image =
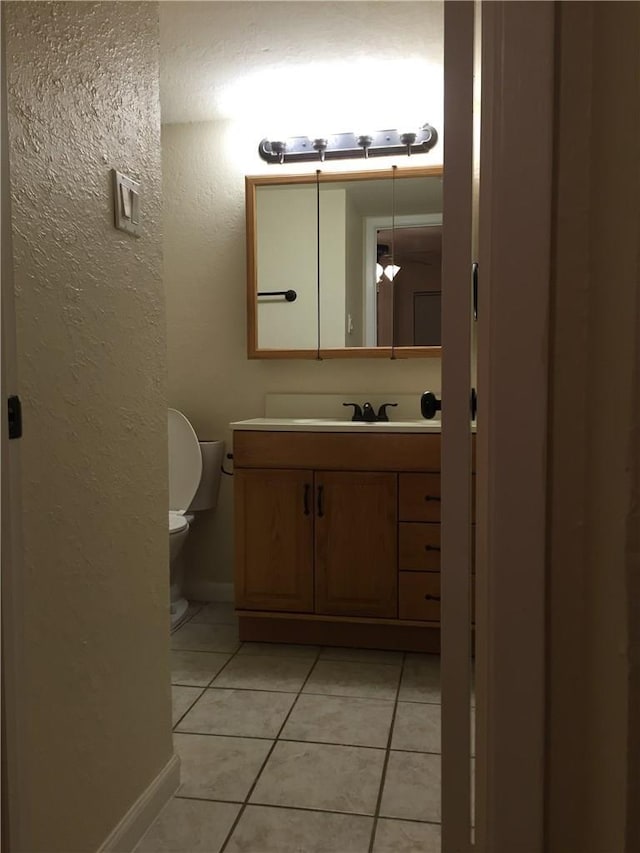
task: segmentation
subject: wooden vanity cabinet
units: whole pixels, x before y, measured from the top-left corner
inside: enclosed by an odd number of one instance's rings
[[[388,473],[350,472],[321,472],[265,469],[245,470],[236,470],[235,495],[236,556],[236,605],[240,608],[289,612],[392,617],[397,616],[397,559],[396,476]]]
[[[440,584],[440,434],[278,432],[239,430],[234,433],[236,570],[235,593],[242,640],[300,642],[437,652],[439,648]]]
[[[395,474],[363,472],[316,472],[315,478],[317,501],[315,527],[315,613],[349,616],[374,616],[396,618],[397,612],[397,479]]]
[[[298,612],[314,612],[313,549],[314,523],[313,506],[313,471],[248,469],[235,471],[235,533],[236,563],[235,584],[236,606],[250,609]]]

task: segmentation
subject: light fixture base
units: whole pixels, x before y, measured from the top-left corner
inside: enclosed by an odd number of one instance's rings
[[[415,134],[415,139],[409,141],[414,135],[394,130],[385,130],[377,131],[367,137],[351,132],[335,134],[328,137],[326,147],[322,148],[317,144],[319,140],[303,136],[293,137],[280,141],[271,141],[265,138],[259,144],[259,155],[263,161],[272,164],[309,161],[343,159],[426,153],[434,147],[438,140],[437,130],[429,124],[425,124]]]

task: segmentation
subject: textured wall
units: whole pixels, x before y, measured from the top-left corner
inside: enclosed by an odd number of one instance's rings
[[[31,837],[23,844],[29,851],[94,851],[171,756],[167,616],[168,582],[165,341],[165,313],[162,286],[160,144],[158,74],[159,15],[157,3],[6,3],[8,95],[19,387],[24,407],[24,435],[21,445],[25,587],[24,631],[29,746],[23,758],[27,770]],[[114,167],[143,181],[142,236],[138,241],[112,228],[110,169]]]
[[[376,128],[392,127],[407,120],[409,127],[427,120],[442,131],[444,0],[344,2],[312,2],[308,0],[203,2],[162,0],[161,7],[161,96],[163,123],[181,123],[233,119],[260,127],[255,142],[268,132],[292,135],[324,129],[327,133],[370,127],[369,121],[380,121]]]
[[[163,126],[164,250],[167,311],[170,404],[185,412],[201,438],[224,437],[230,442],[229,421],[264,415],[264,395],[268,392],[351,392],[361,397],[378,392],[416,392],[416,413],[419,417],[418,394],[426,388],[440,389],[440,359],[382,360],[355,359],[315,361],[281,360],[248,361],[246,354],[246,289],[244,175],[266,172],[256,152],[257,126],[248,136],[239,135],[233,121]],[[232,480],[224,476],[217,511],[196,521],[187,543],[187,555],[192,565],[191,579],[227,582],[232,578]],[[441,163],[442,151],[439,146],[424,158],[427,164]],[[288,171],[314,170],[315,164],[297,164]],[[411,157],[414,166],[423,158]]]

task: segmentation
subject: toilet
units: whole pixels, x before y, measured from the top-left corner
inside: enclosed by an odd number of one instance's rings
[[[189,605],[183,594],[184,565],[181,551],[188,534],[190,525],[194,523],[198,513],[214,509],[217,505],[224,448],[224,441],[200,441],[188,419],[178,410],[169,408],[168,414],[169,498],[170,585],[171,590],[170,609],[172,629],[178,626],[185,616]]]

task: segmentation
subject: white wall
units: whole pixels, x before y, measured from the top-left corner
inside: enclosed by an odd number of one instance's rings
[[[246,354],[246,287],[244,175],[274,172],[259,159],[255,142],[261,138],[261,127],[240,135],[234,122],[163,125],[164,248],[168,327],[169,403],[187,414],[201,438],[223,437],[230,441],[228,422],[263,415],[265,392],[349,392],[364,400],[374,392],[415,392],[416,400],[415,417],[419,416],[419,394],[423,389],[440,389],[440,364],[438,359],[388,360],[357,359],[314,361],[248,361]],[[196,522],[188,541],[187,554],[194,570],[191,577],[198,581],[230,581],[232,576],[232,479],[224,477],[217,512]],[[439,147],[428,156],[411,158],[411,166],[442,162]],[[302,172],[301,164],[284,170]],[[303,164],[311,173],[317,164]],[[389,161],[380,165],[388,170]]]
[[[4,678],[13,664],[10,703],[19,692],[24,741],[11,746],[19,751],[19,788],[8,793],[29,816],[22,838],[12,837],[12,849],[37,853],[85,853],[96,850],[172,756],[169,683],[165,308],[162,284],[160,133],[158,78],[159,15],[157,2],[77,3],[4,3],[7,97],[15,282],[17,388],[23,402],[24,436],[10,448],[20,459],[19,473],[22,508],[18,508],[24,551],[19,580],[25,592],[21,611],[10,613],[16,636],[12,648],[21,658],[3,661]],[[114,167],[142,181],[142,235],[137,240],[113,228],[110,169]]]

